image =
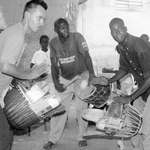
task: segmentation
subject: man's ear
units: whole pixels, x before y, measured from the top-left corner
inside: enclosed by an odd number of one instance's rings
[[[29,18],[30,14],[27,10],[25,13],[25,17],[26,19]]]
[[[125,25],[125,30],[127,33],[127,27]]]
[[[54,29],[54,30],[57,34],[57,29],[55,28]]]

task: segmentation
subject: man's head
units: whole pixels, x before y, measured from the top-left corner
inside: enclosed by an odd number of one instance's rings
[[[40,38],[40,44],[41,46],[43,51],[47,51],[47,49],[49,41],[49,37],[46,35],[42,35]]]
[[[145,40],[145,41],[149,41],[149,36],[147,34],[143,34],[139,37],[141,38]]]
[[[27,2],[24,9],[23,16],[23,21],[25,18],[26,22],[26,25],[29,31],[30,30],[34,32],[37,32],[40,28],[40,27],[44,25],[44,22],[46,18],[46,11],[48,7],[46,3],[42,0],[32,0],[28,2]]]
[[[54,30],[58,35],[60,37],[65,39],[69,37],[69,26],[68,22],[64,19],[62,18],[57,19],[54,23]]]
[[[122,19],[118,18],[115,18],[111,20],[109,24],[109,29],[110,27],[112,37],[113,37],[116,42],[121,43],[125,41],[127,34],[127,29],[125,25],[124,26],[124,21]]]

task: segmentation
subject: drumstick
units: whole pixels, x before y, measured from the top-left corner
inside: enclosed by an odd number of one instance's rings
[[[76,81],[77,80],[82,78],[79,76],[74,77],[76,78],[71,79],[69,83],[65,85],[64,84],[64,88],[66,88]]]

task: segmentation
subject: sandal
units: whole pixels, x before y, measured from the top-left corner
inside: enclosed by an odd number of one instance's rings
[[[84,139],[83,139],[79,141],[78,142],[79,147],[83,147],[87,146],[87,141]]]
[[[55,143],[53,143],[50,141],[48,141],[43,147],[44,149],[49,150],[51,149],[54,144]]]

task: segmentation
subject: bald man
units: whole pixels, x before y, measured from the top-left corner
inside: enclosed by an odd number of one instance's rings
[[[143,121],[141,133],[140,133],[135,136],[131,138],[132,143],[135,149],[136,150],[150,150],[150,108],[150,99],[149,95],[150,91],[150,46],[149,42],[142,39],[138,37],[136,37],[132,35],[127,32],[127,28],[124,23],[124,21],[120,18],[114,18],[110,21],[109,25],[110,31],[113,38],[118,44],[117,46],[117,50],[120,56],[119,62],[120,64],[119,70],[113,77],[109,79],[109,84],[121,79],[122,78],[127,74],[130,73],[132,74],[135,80],[138,85],[138,89],[135,91],[130,95],[122,97],[119,97],[114,100],[119,101],[121,102],[119,103],[126,104],[130,102],[133,102],[133,106],[143,115]]]

